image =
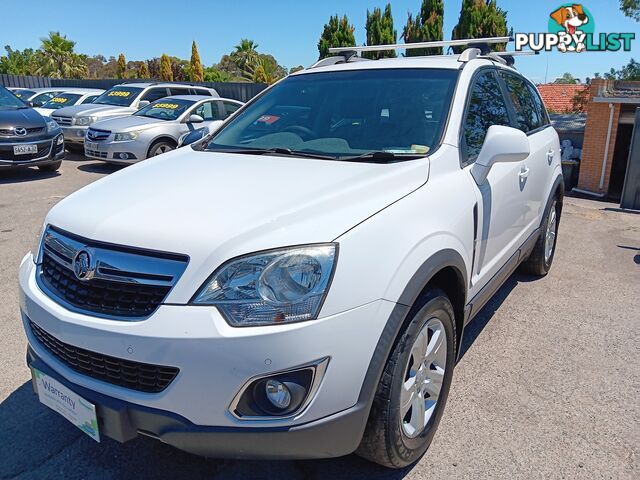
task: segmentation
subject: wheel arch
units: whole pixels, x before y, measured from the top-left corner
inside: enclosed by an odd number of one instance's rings
[[[149,142],[149,146],[147,150],[147,157],[149,157],[151,150],[155,144],[162,141],[167,142],[173,144],[177,149],[178,141],[179,140],[177,140],[171,136],[166,134],[161,134],[154,138]]]

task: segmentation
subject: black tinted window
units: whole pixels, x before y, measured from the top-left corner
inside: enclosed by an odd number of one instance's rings
[[[212,96],[210,91],[207,89],[193,88],[191,89],[190,90],[190,94],[206,96]]]
[[[493,125],[502,125],[509,126],[510,122],[506,104],[501,92],[499,84],[493,72],[486,72],[481,74],[475,79],[468,105],[464,126],[464,137],[466,161],[474,161],[480,152],[488,129]]]
[[[547,111],[541,98],[538,92],[531,84],[527,84],[527,86],[530,91],[536,108],[541,121],[541,126],[548,125],[550,122]]]
[[[141,100],[146,100],[150,102],[152,102],[158,100],[167,96],[167,89],[165,88],[154,88],[149,90],[142,96]]]
[[[181,87],[169,87],[170,95],[188,95],[190,94],[190,90],[189,88]]]
[[[517,128],[526,133],[542,126],[541,117],[541,111],[534,101],[531,90],[527,82],[523,79],[514,75],[508,74],[502,74],[516,114]]]

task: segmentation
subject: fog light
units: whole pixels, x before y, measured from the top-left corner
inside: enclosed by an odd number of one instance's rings
[[[128,159],[129,155],[126,153],[123,152],[119,154],[119,158],[123,160],[124,160]]]
[[[83,130],[77,130],[76,135],[79,137],[85,137],[85,131]]]
[[[275,379],[268,379],[265,384],[265,390],[267,398],[271,403],[274,406],[279,409],[285,410],[291,405],[291,393],[285,384]]]

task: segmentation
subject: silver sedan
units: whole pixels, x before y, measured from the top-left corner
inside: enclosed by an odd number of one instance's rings
[[[181,137],[193,130],[204,127],[213,132],[223,123],[225,119],[244,104],[235,100],[194,95],[180,95],[162,98],[141,109],[131,116],[101,121],[92,124],[87,132],[84,144],[85,156],[111,163],[129,164],[176,149]]]

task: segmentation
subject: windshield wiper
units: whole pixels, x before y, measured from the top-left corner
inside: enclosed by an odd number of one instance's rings
[[[222,149],[208,150],[212,152],[246,154],[258,155],[271,154],[284,155],[298,157],[319,159],[336,160],[337,157],[329,155],[319,154],[308,152],[292,150],[288,148],[274,147],[276,148],[257,148],[235,149]]]
[[[372,151],[360,155],[348,157],[340,157],[337,159],[341,161],[354,162],[363,161],[375,163],[388,163],[394,161],[415,159],[427,155],[417,154],[398,154],[386,151]]]

